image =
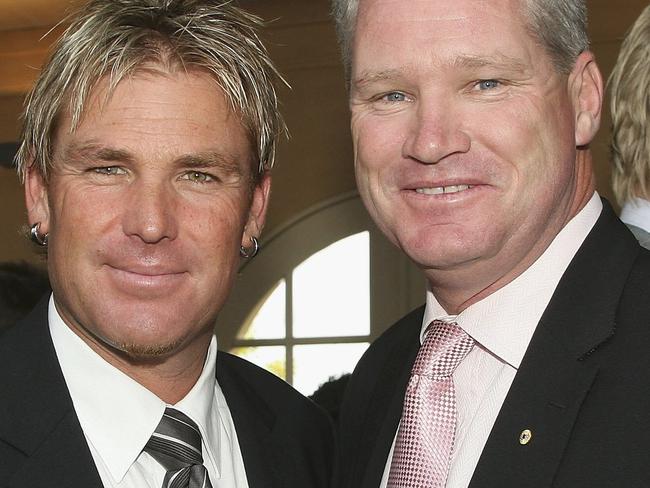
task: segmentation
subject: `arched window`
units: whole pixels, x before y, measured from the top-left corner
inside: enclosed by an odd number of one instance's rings
[[[225,348],[273,372],[288,381],[304,394],[310,394],[330,377],[350,372],[370,342],[400,316],[424,301],[424,288],[421,276],[402,254],[386,241],[370,220],[358,196],[354,193],[312,208],[264,242],[260,256],[245,264],[228,303],[221,314],[217,326],[220,347]]]

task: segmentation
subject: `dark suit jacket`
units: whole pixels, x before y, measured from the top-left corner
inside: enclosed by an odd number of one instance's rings
[[[602,215],[567,269],[538,325],[482,453],[470,484],[470,488],[545,487],[650,487],[650,449],[646,442],[650,437],[650,253],[642,249],[606,203]],[[374,343],[359,363],[349,385],[341,414],[341,486],[345,488],[378,488],[399,421],[405,389],[418,348],[424,308],[420,308],[398,322]],[[527,445],[520,445],[519,434],[529,428],[534,435]]]
[[[650,249],[650,233],[639,227],[635,226],[631,224],[626,224],[630,230],[638,240],[641,246],[647,249]]]
[[[44,300],[26,319],[7,331],[0,339],[0,487],[33,488],[94,488],[102,485],[76,415],[57,360],[47,325],[47,301]],[[247,362],[226,353],[219,352],[217,358],[217,378],[233,416],[250,488],[329,487],[332,468],[333,436],[330,422],[321,410],[273,375]]]

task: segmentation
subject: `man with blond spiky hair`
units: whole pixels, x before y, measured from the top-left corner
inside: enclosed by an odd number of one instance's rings
[[[361,197],[377,226],[422,270],[428,285],[425,304],[396,323],[371,345],[353,372],[340,413],[340,488],[518,488],[637,487],[650,485],[650,453],[633,447],[650,433],[650,257],[596,191],[590,147],[600,124],[604,84],[587,36],[587,9],[585,0],[332,0],[348,81],[355,171]]]
[[[71,24],[54,48],[26,102],[22,140],[16,163],[25,188],[30,237],[45,252],[52,291],[29,315],[0,338],[0,487],[238,488],[279,487],[327,488],[331,482],[333,436],[327,415],[280,379],[245,361],[218,350],[213,326],[235,279],[240,260],[255,257],[268,203],[276,139],[284,128],[273,83],[280,79],[256,33],[260,20],[227,2],[207,0],[92,0],[71,18]]]
[[[621,217],[643,246],[650,249],[650,5],[643,11],[629,31],[621,46],[617,62],[609,79],[609,85],[611,96],[610,104],[612,120],[612,184],[617,201],[622,206]]]

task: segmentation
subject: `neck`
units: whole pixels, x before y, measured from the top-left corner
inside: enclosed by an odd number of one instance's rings
[[[193,338],[189,343],[180,345],[172,351],[162,356],[135,356],[118,349],[95,337],[90,335],[85,330],[72,326],[64,319],[67,326],[76,334],[97,354],[110,364],[131,378],[150,391],[167,404],[175,404],[184,398],[196,383],[202,373],[209,346],[212,338],[212,328],[208,329],[199,336]]]
[[[184,351],[182,355],[178,354],[162,360],[135,359],[127,356],[120,361],[111,362],[113,365],[153,393],[166,403],[173,405],[177,403],[185,397],[197,382],[203,370],[209,344],[209,340],[200,347],[190,351]]]

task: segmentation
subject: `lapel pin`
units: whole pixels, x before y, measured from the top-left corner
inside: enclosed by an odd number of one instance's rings
[[[532,437],[532,431],[528,429],[524,429],[520,434],[519,437],[519,442],[521,445],[525,445],[529,443],[531,441]]]

